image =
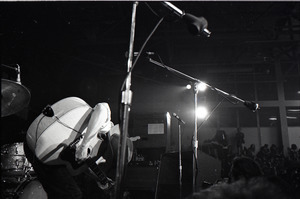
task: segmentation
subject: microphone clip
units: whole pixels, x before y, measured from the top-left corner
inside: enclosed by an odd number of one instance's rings
[[[173,115],[177,120],[183,124],[185,124],[185,122],[175,113],[173,113]]]

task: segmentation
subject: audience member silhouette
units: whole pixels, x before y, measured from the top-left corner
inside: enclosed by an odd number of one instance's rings
[[[229,182],[233,182],[242,179],[248,180],[255,177],[258,177],[263,175],[263,173],[258,163],[252,159],[247,157],[235,157],[233,161],[230,169],[229,176]]]
[[[237,154],[240,155],[242,154],[243,146],[243,145],[245,142],[244,137],[244,133],[240,131],[242,130],[239,128],[237,128],[237,132],[235,136],[236,140]]]
[[[277,184],[271,182],[265,178],[260,177],[258,178],[251,178],[250,180],[242,179],[229,184],[225,183],[217,184],[210,187],[197,193],[194,193],[185,199],[270,199],[268,198],[277,199],[290,199],[291,197],[284,192]]]

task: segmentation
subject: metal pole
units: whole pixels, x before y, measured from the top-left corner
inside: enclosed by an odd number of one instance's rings
[[[198,172],[197,164],[198,155],[197,151],[198,147],[198,140],[197,131],[198,126],[197,121],[197,100],[198,102],[197,98],[198,92],[197,87],[197,83],[194,83],[194,118],[194,127],[193,144],[193,155],[194,153],[193,160],[193,192],[194,194],[197,190],[197,180],[196,180]]]
[[[190,81],[194,81],[194,105],[195,103],[194,112],[195,110],[194,117],[195,121],[194,122],[194,126],[195,126],[193,138],[192,142],[193,148],[193,191],[196,192],[197,190],[197,186],[198,164],[197,160],[198,158],[197,149],[198,151],[198,142],[197,133],[198,129],[197,118],[197,98],[198,92],[197,87],[196,89],[198,83],[202,83],[212,90],[217,92],[217,93],[222,95],[225,99],[229,99],[228,98],[237,100],[236,104],[239,102],[241,102],[248,108],[253,111],[255,111],[259,109],[259,105],[254,102],[250,101],[246,101],[237,97],[217,88],[210,85],[195,78],[181,72],[170,67],[166,65],[149,58],[150,62],[177,74],[178,75],[185,78]]]
[[[179,151],[179,178],[180,194],[180,199],[182,198],[182,149],[181,144],[182,146],[181,139],[181,128],[180,121],[178,121],[178,135]]]
[[[128,133],[129,114],[132,98],[132,93],[130,89],[131,83],[131,73],[133,54],[134,38],[135,34],[136,12],[138,2],[134,2],[133,5],[132,13],[131,30],[130,39],[129,52],[127,65],[128,65],[127,71],[128,73],[126,81],[126,87],[125,91],[122,92],[122,103],[124,106],[123,115],[122,126],[119,144],[118,151],[117,165],[116,172],[116,182],[114,191],[112,195],[112,198],[117,199],[122,198],[122,185],[124,169],[126,154],[126,140]]]

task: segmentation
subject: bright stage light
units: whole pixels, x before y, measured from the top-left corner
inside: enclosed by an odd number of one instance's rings
[[[197,90],[202,92],[206,90],[207,86],[204,82],[201,82],[195,85]],[[186,89],[188,89],[188,90],[192,88],[192,87],[189,83],[187,86],[186,84]]]
[[[200,83],[196,85],[197,90],[200,91],[205,91],[207,87],[205,83],[204,82],[200,82]]]
[[[208,112],[206,108],[202,106],[200,107],[198,107],[197,110],[197,116],[199,119],[203,119],[207,116]]]

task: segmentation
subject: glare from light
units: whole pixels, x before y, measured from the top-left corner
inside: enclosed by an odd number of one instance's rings
[[[166,116],[167,118],[171,118],[170,113],[168,112],[166,112]]]
[[[291,112],[300,112],[300,109],[289,109],[286,111]]]
[[[290,119],[297,119],[297,117],[293,116],[288,116],[285,118]]]
[[[197,116],[199,119],[203,119],[207,116],[208,112],[206,108],[202,106],[201,106],[197,108]]]
[[[171,116],[169,112],[166,113],[166,118],[167,124],[170,124],[171,118]]]
[[[270,117],[269,120],[272,121],[277,121],[277,118],[275,117]]]
[[[207,87],[205,83],[204,82],[200,82],[200,83],[196,85],[198,91],[202,91],[202,92],[206,90]]]
[[[191,85],[189,83],[187,86],[186,84],[186,89],[189,89],[187,90],[191,89]]]

